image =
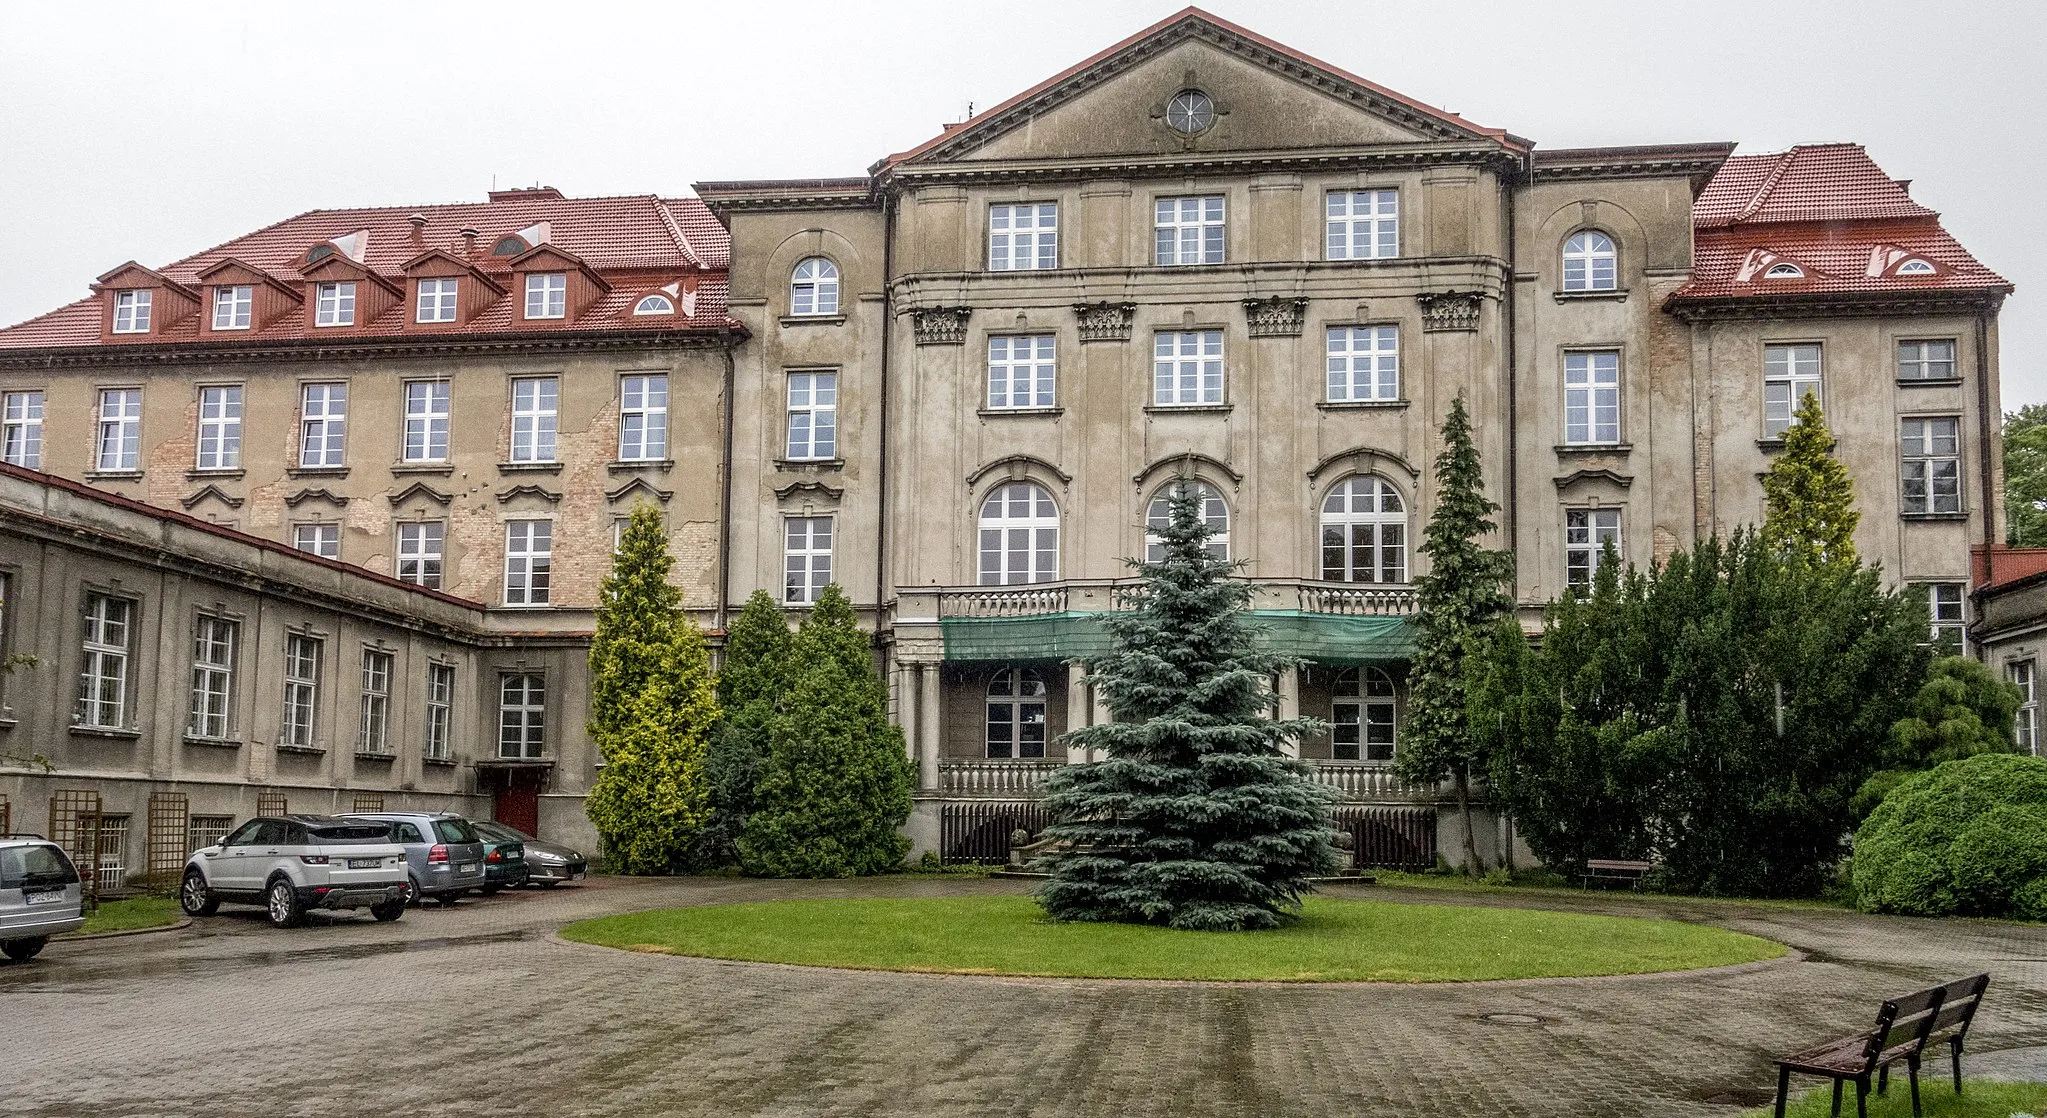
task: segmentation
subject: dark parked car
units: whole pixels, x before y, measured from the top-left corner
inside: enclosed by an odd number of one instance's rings
[[[570,847],[538,839],[519,830],[498,822],[475,822],[474,826],[486,840],[522,843],[528,883],[551,886],[564,882],[580,880],[587,876],[588,864],[585,855]]]
[[[523,839],[492,832],[485,823],[472,821],[471,825],[484,845],[485,853],[484,860],[486,883],[479,891],[485,896],[491,896],[507,888],[514,888],[527,882],[528,872]]]

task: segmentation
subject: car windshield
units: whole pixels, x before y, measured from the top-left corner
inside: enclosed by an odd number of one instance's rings
[[[496,842],[520,842],[527,841],[527,836],[515,829],[500,823],[489,821],[476,821],[471,824],[485,839]]]
[[[442,842],[453,843],[471,843],[479,841],[476,829],[465,819],[438,819],[433,821],[435,833]]]
[[[32,845],[0,850],[0,888],[13,889],[42,888],[75,884],[80,880],[72,864],[60,849],[54,846]]]
[[[390,834],[390,824],[366,822],[342,825],[332,825],[309,828],[312,841],[319,844],[361,844],[387,841]]]

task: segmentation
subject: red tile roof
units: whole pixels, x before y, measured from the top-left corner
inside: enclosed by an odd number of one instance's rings
[[[1903,185],[1887,176],[1859,144],[1800,145],[1779,153],[1731,156],[1700,196],[1692,210],[1695,228],[1786,222],[1931,218],[1939,215],[1912,200]]]
[[[489,202],[309,211],[157,269],[171,281],[196,287],[200,274],[226,258],[238,259],[288,284],[299,284],[310,248],[360,232],[359,263],[378,274],[402,283],[401,266],[428,249],[446,249],[467,257],[463,228],[477,231],[473,266],[503,283],[509,278],[509,258],[489,255],[502,237],[545,223],[546,243],[577,256],[614,289],[594,305],[571,319],[537,322],[515,317],[516,291],[501,298],[461,328],[461,333],[723,328],[732,322],[726,315],[729,234],[699,199],[649,196],[565,198],[552,189],[493,192]],[[102,300],[90,297],[0,331],[0,348],[95,345],[101,341]],[[667,317],[633,316],[630,311],[641,296],[682,281],[697,284],[694,313]],[[402,303],[376,320],[346,331],[347,338],[450,332],[446,327],[416,327]],[[289,313],[260,329],[239,333],[225,344],[299,339],[315,334],[305,313]],[[153,331],[148,342],[194,342],[201,338],[197,319],[188,317]],[[415,235],[413,216],[424,217],[425,227]]]

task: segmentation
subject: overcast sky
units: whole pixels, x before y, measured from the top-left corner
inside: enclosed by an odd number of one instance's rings
[[[342,4],[11,4],[0,16],[0,322],[13,323],[85,295],[91,278],[130,258],[156,266],[309,208],[477,200],[496,185],[548,183],[572,195],[685,192],[694,180],[860,174],[877,157],[915,145],[973,105],[988,107],[1177,10],[1170,2],[1044,0],[1001,6],[955,0],[890,0],[886,3],[449,4],[355,0]],[[1411,96],[1552,147],[1729,140],[1754,153],[1810,141],[1860,141],[1983,262],[2019,287],[2002,315],[2005,406],[2047,401],[2047,65],[2047,5],[1883,2],[1698,4],[1211,0],[1208,10]]]

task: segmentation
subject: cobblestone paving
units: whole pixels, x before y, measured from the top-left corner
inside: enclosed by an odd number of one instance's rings
[[[1339,1115],[1720,1116],[1772,1087],[1768,1056],[1861,1025],[1882,995],[1987,968],[1994,982],[1971,1049],[1986,1052],[2047,1044],[2047,927],[1874,918],[1833,910],[1655,901],[1606,896],[1468,895],[1385,889],[1341,892],[1418,903],[1499,903],[1694,919],[1778,939],[1806,953],[1801,963],[1701,975],[1430,986],[1312,986],[1121,983],[838,972],[630,954],[557,941],[549,933],[573,918],[646,908],[805,896],[924,895],[1019,891],[1023,882],[895,879],[827,884],[729,880],[611,881],[418,910],[393,926],[356,918],[278,932],[245,907],[160,935],[53,945],[36,964],[0,967],[0,1114],[49,1116],[430,1115],[735,1115],[1292,1116]],[[1485,1015],[1537,1016],[1541,1024],[1495,1024]]]

